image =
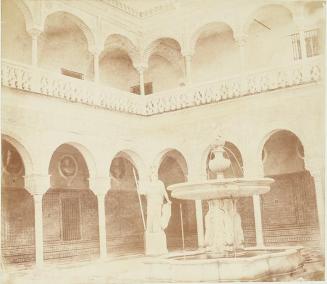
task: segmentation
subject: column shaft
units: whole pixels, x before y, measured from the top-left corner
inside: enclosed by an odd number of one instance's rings
[[[144,79],[144,71],[142,70],[139,71],[140,79],[140,93],[141,95],[145,95]]]
[[[184,56],[185,64],[185,77],[187,85],[190,85],[192,80],[191,73],[191,62],[192,56],[190,55],[186,55]]]
[[[36,266],[38,267],[42,266],[44,261],[43,256],[43,216],[42,203],[42,199],[43,195],[41,194],[36,194],[34,195],[33,196],[34,200],[35,218],[35,248]]]
[[[100,194],[102,195],[97,195],[98,204],[98,208],[99,228],[99,232],[100,252],[100,257],[103,258],[107,256],[107,252],[106,235],[106,226],[105,207],[105,195],[104,195]]]
[[[38,63],[38,35],[36,34],[32,34],[32,66],[36,67]]]
[[[262,222],[261,210],[260,197],[259,195],[254,195],[253,198],[254,213],[255,223],[256,244],[259,247],[263,247],[264,245],[263,233]]]
[[[321,240],[321,243],[323,246],[324,242],[324,237],[325,233],[324,226],[324,202],[325,198],[324,194],[324,190],[322,181],[321,174],[317,172],[312,172],[311,174],[314,180],[315,190],[317,208],[318,214],[319,228]]]
[[[203,217],[202,202],[201,200],[197,200],[195,201],[196,213],[197,231],[198,241],[198,247],[204,247],[204,234]]]
[[[99,81],[99,57],[98,53],[95,52],[93,55],[94,59],[93,57],[94,71],[94,82],[98,83]]]

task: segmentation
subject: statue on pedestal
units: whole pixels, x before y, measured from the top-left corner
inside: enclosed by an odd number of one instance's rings
[[[148,185],[147,194],[147,217],[146,240],[146,255],[158,255],[163,254],[168,252],[167,247],[166,240],[166,236],[164,230],[168,225],[171,214],[171,202],[169,198],[164,185],[162,181],[158,180],[155,171],[153,171]],[[167,202],[164,204],[164,200]]]

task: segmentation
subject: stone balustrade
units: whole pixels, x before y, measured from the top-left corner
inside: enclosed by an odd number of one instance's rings
[[[81,103],[114,111],[130,113],[142,115],[151,115],[227,100],[249,95],[253,95],[274,90],[296,86],[320,81],[322,74],[322,61],[320,56],[300,63],[280,67],[258,70],[246,73],[243,77],[240,75],[232,76],[214,81],[182,87],[146,96],[139,96],[128,92],[105,86],[89,81],[81,80],[65,76],[61,74],[6,60],[2,60],[2,85],[9,87],[41,94],[67,100],[73,102]]]

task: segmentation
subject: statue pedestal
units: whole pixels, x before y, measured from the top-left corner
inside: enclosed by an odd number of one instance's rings
[[[145,254],[150,256],[154,256],[161,255],[168,253],[165,233],[162,229],[158,232],[153,233],[151,232],[146,232],[145,235]]]

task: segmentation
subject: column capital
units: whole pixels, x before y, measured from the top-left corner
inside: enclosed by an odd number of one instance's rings
[[[27,31],[29,35],[33,38],[35,38],[39,36],[43,31],[41,28],[35,27],[31,27],[33,28],[29,28]]]
[[[105,195],[110,188],[111,186],[111,179],[108,175],[108,177],[90,177],[89,180],[89,186],[92,191],[98,196]]]
[[[244,47],[246,44],[248,40],[248,34],[243,32],[238,32],[240,33],[234,33],[234,35],[233,36],[235,41],[239,47]]]
[[[185,58],[190,60],[194,54],[194,49],[182,49],[181,52],[182,56],[185,57]]]
[[[89,48],[89,52],[93,54],[91,55],[98,56],[99,56],[101,52],[101,48],[98,46],[92,45],[94,46],[90,46]]]
[[[145,71],[148,67],[148,65],[146,64],[135,64],[134,66],[136,70],[140,73]]]
[[[46,174],[33,174],[25,176],[25,188],[29,191],[31,195],[40,195],[42,196],[50,187],[50,176]]]

